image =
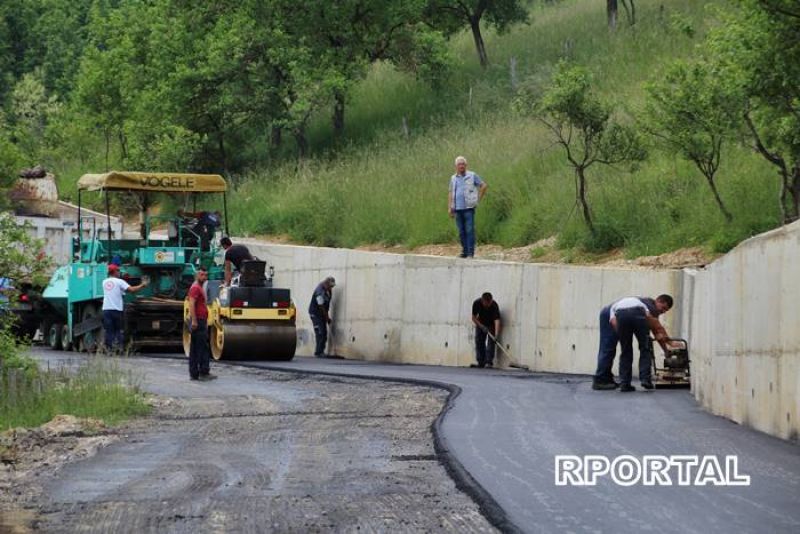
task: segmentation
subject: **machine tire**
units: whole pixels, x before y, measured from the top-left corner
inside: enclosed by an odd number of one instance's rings
[[[80,353],[81,352],[85,352],[92,353],[96,351],[98,347],[102,331],[101,327],[97,329],[87,332],[80,336],[78,343]],[[99,314],[97,307],[92,304],[87,304],[83,309],[81,313],[81,322],[91,319]]]
[[[62,324],[61,327],[61,338],[62,346],[63,350],[68,351],[73,350],[73,343],[70,329],[68,324]]]
[[[46,345],[55,350],[63,350],[62,339],[62,323],[52,323],[49,328],[47,332],[47,336]]]
[[[52,348],[50,344],[49,333],[51,327],[53,323],[49,320],[43,320],[40,324],[39,329],[42,334],[42,341],[45,347]]]

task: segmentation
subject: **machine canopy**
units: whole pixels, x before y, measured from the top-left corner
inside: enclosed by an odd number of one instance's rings
[[[142,191],[165,192],[196,192],[201,193],[226,191],[226,183],[223,177],[219,175],[200,174],[164,173],[132,172],[124,172],[113,171],[103,174],[85,174],[78,181],[79,190],[96,191]]]

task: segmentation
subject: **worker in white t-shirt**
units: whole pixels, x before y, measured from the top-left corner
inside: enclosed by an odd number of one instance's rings
[[[125,292],[135,293],[148,285],[146,281],[136,286],[129,285],[126,281],[119,278],[119,266],[115,264],[109,264],[108,269],[109,277],[104,280],[102,285],[104,293],[103,306],[103,323],[105,331],[105,345],[110,352],[114,347],[121,348],[124,344],[123,320],[124,304],[124,296]]]

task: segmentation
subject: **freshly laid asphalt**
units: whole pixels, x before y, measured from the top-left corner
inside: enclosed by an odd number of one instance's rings
[[[745,532],[800,532],[800,446],[740,426],[702,410],[686,389],[628,393],[592,391],[589,377],[464,368],[402,365],[298,357],[291,362],[247,362],[248,365],[284,371],[338,374],[370,378],[411,380],[438,384],[452,389],[451,402],[436,428],[441,453],[452,457],[457,471],[461,467],[467,471],[455,475],[467,479],[466,488],[502,530],[530,532]],[[739,474],[750,475],[750,486],[619,486],[602,477],[595,486],[555,486],[555,455],[591,455],[613,458],[624,454],[640,458],[646,455],[715,455],[722,461],[726,455],[738,456]]]

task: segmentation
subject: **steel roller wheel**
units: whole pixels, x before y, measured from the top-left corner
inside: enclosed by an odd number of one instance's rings
[[[296,329],[294,325],[284,321],[223,321],[220,328],[215,326],[210,329],[210,343],[212,357],[216,360],[258,360],[289,361],[294,357],[296,346]]]

